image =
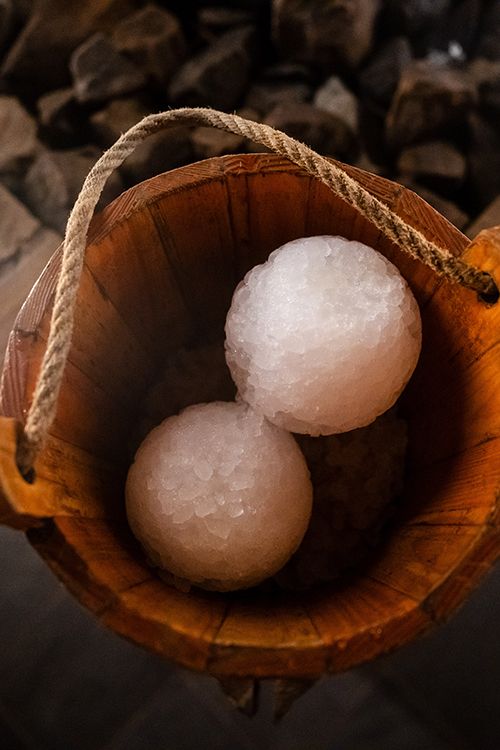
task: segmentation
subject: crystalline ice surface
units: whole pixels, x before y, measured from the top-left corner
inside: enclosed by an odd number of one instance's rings
[[[298,546],[306,530],[311,511],[312,488],[306,462],[293,437],[270,423],[243,403],[216,402],[189,407],[176,416],[167,419],[149,434],[139,448],[128,476],[126,487],[126,507],[130,526],[153,562],[177,576],[208,587],[228,590],[250,586],[275,573],[289,558]]]
[[[252,269],[235,291],[226,322],[226,359],[241,398],[275,424],[291,431],[315,435],[345,432],[368,424],[393,405],[415,369],[421,346],[421,324],[418,306],[407,284],[396,267],[377,251],[361,243],[340,237],[320,236],[292,241],[273,252],[265,263]]]

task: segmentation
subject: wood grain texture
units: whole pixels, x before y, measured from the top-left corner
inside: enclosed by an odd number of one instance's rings
[[[124,519],[123,489],[126,467],[117,466],[78,447],[51,436],[44,451],[44,459],[37,468],[36,482],[32,484],[25,481],[20,475],[15,462],[15,456],[19,423],[12,418],[0,417],[0,522],[24,529],[39,525],[54,516],[68,515],[87,518]]]
[[[50,441],[38,461],[36,480],[31,486],[19,476],[15,463],[16,425],[25,415],[45,345],[60,254],[48,266],[19,316],[10,339],[3,383],[0,429],[0,521],[29,530],[29,539],[72,592],[107,625],[122,635],[184,665],[224,677],[313,679],[324,673],[344,670],[396,648],[451,614],[499,554],[500,440],[500,304],[486,306],[471,292],[438,279],[428,268],[408,257],[340,198],[284,160],[268,154],[217,158],[159,176],[127,191],[93,220],[90,232],[73,344]],[[166,585],[147,565],[123,518],[123,483],[141,410],[141,399],[162,370],[169,352],[221,334],[234,286],[249,268],[265,259],[274,248],[293,238],[317,234],[339,234],[371,244],[398,266],[412,288],[422,310],[424,345],[419,365],[400,403],[410,432],[408,471],[400,509],[383,544],[361,572],[337,584],[296,596],[246,592],[225,595],[196,591],[182,593]],[[485,230],[472,243],[410,190],[348,166],[346,171],[430,239],[500,278],[500,229]]]

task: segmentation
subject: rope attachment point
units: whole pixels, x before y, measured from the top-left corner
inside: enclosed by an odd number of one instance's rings
[[[96,206],[108,177],[148,136],[173,126],[211,126],[253,141],[288,159],[319,180],[350,204],[355,207],[383,233],[412,257],[425,263],[439,275],[459,283],[477,292],[483,301],[492,302],[498,299],[498,289],[491,275],[473,267],[431,242],[420,232],[405,222],[346,173],[339,165],[332,163],[305,145],[267,125],[254,122],[235,115],[202,108],[183,108],[147,116],[118,139],[116,143],[100,157],[88,175],[68,219],[64,240],[62,262],[56,292],[47,344],[24,429],[20,436],[17,459],[21,472],[28,482],[37,455],[43,447],[56,413],[58,396],[71,343],[77,294],[83,265],[88,229]]]

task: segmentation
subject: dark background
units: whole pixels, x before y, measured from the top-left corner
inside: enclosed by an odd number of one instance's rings
[[[345,674],[321,680],[295,704],[278,725],[273,725],[270,686],[263,685],[259,714],[250,720],[231,707],[214,679],[176,668],[105,630],[75,602],[37,556],[21,533],[0,527],[0,749],[9,750],[219,750],[498,750],[500,738],[499,676],[500,672],[500,567],[496,568],[448,624],[392,655]]]

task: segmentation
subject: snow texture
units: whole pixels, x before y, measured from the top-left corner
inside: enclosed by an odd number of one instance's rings
[[[265,263],[252,269],[236,289],[226,323],[226,359],[241,398],[274,424],[293,432],[315,435],[339,433],[367,425],[392,406],[407,383],[417,363],[421,345],[421,324],[418,306],[407,284],[396,267],[377,251],[359,242],[339,237],[320,236],[292,241],[273,252]]]
[[[140,447],[129,473],[126,486],[126,504],[128,519],[132,530],[144,547],[152,563],[177,577],[210,589],[227,590],[249,587],[277,572],[297,548],[307,528],[312,506],[312,487],[305,459],[292,436],[269,423],[243,403],[214,402],[189,407],[176,416],[167,419],[150,433]]]

